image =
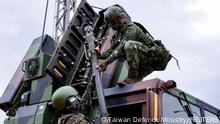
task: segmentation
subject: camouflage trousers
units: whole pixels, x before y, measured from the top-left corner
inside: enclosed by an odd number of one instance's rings
[[[61,116],[58,121],[58,124],[89,124],[88,120],[87,120],[83,114],[79,113],[74,113],[70,114],[66,114]]]
[[[139,74],[137,78],[141,80],[146,76],[153,72],[153,70],[148,61],[147,57],[149,52],[149,48],[147,46],[140,42],[134,41],[128,40],[130,41],[126,41],[124,45],[124,49],[123,51],[125,56],[128,63],[129,69],[131,69],[138,70]]]

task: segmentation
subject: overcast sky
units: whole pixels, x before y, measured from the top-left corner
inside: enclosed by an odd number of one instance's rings
[[[90,4],[104,8],[117,3],[123,6],[130,15],[133,21],[139,22],[145,26],[149,32],[153,35],[155,39],[160,39],[175,57],[179,59],[181,70],[178,69],[174,60],[171,60],[166,70],[162,72],[154,72],[145,79],[149,79],[157,77],[166,81],[170,79],[177,81],[177,87],[202,100],[216,107],[220,108],[220,97],[219,84],[220,78],[219,74],[220,52],[220,15],[219,0],[134,0],[89,0]],[[0,13],[1,17],[0,22],[0,54],[1,58],[0,65],[0,96],[1,96],[20,62],[33,39],[41,35],[45,8],[46,0],[22,0],[16,1],[0,0]],[[55,0],[50,0],[49,14],[46,29],[46,33],[51,34],[52,36],[52,31]],[[3,123],[5,115],[0,109],[0,123]]]

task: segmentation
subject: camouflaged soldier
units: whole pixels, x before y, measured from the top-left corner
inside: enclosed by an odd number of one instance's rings
[[[116,34],[113,37],[111,41],[111,45],[110,49],[109,49],[98,56],[99,59],[105,59],[99,64],[99,68],[102,72],[106,69],[107,65],[117,59],[122,58],[127,60],[129,68],[127,77],[124,81],[118,82],[118,85],[121,86],[128,83],[134,83],[140,81],[146,76],[153,72],[155,70],[162,70],[164,69],[171,58],[171,56],[164,46],[161,42],[160,40],[155,40],[151,37],[145,33],[135,24],[126,18],[126,14],[120,7],[116,6],[110,6],[104,13],[104,18],[106,22],[111,27],[116,30]],[[160,66],[163,65],[163,68],[157,67]]]
[[[81,99],[78,95],[78,93],[73,87],[69,86],[64,86],[56,90],[52,96],[52,106],[60,113],[62,113],[61,116],[58,121],[58,124],[89,124],[89,122],[87,118],[81,113],[83,113],[81,109],[82,108],[82,104]]]

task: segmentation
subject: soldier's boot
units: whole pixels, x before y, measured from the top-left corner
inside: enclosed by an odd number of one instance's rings
[[[128,75],[128,76],[125,80],[121,81],[120,81],[117,83],[119,87],[122,87],[127,84],[135,83],[141,81],[137,78],[139,73],[137,69],[129,69],[128,72],[129,70]]]

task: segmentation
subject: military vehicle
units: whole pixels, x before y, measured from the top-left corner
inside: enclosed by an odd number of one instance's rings
[[[93,51],[95,46],[100,46],[102,52],[109,48],[111,38],[115,32],[103,21],[103,13],[105,9],[98,12],[94,11],[93,7],[89,5],[86,0],[82,0],[75,10],[72,18],[64,33],[58,39],[54,39],[48,35],[44,35],[34,39],[26,54],[17,69],[14,75],[8,85],[0,100],[0,108],[5,112],[8,117],[4,120],[4,124],[57,124],[61,115],[66,113],[63,111],[59,111],[59,105],[65,108],[66,105],[62,106],[62,99],[58,106],[53,105],[53,96],[60,87],[69,86],[75,89],[74,91],[69,88],[61,92],[61,96],[65,95],[65,101],[68,97],[68,93],[71,95],[77,94],[82,97],[89,83],[94,77],[94,61],[98,62]],[[85,115],[90,122],[95,124],[104,123],[188,123],[197,124],[220,123],[220,110],[199,99],[192,96],[177,88],[176,87],[176,82],[171,80],[163,81],[158,78],[127,85],[123,87],[117,87],[115,83],[126,78],[128,72],[126,63],[122,60],[118,60],[108,66],[107,70],[100,75],[100,82],[96,84],[96,91],[93,92],[89,107]],[[137,23],[149,36],[150,34],[141,24]],[[89,32],[85,31],[86,26],[92,27]],[[99,75],[96,71],[95,76]]]

